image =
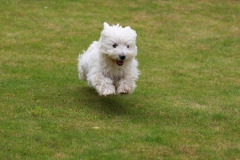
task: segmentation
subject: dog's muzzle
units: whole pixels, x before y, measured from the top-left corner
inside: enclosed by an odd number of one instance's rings
[[[121,60],[117,60],[116,63],[120,66],[122,66],[124,63],[125,62]]]
[[[118,57],[122,60],[123,60],[127,57],[125,55],[121,55]]]
[[[120,66],[122,66],[124,63],[124,59],[127,57],[123,54],[122,54],[120,55],[119,56],[120,60],[117,60],[116,63]]]

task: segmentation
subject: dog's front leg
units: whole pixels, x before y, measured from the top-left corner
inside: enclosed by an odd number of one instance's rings
[[[133,92],[136,87],[136,85],[134,79],[130,76],[128,77],[127,77],[120,79],[117,83],[117,93],[120,94],[128,94]]]
[[[115,94],[115,86],[113,86],[113,81],[110,79],[105,77],[101,74],[95,74],[91,76],[90,76],[88,80],[90,82],[89,86],[90,85],[96,89],[99,94],[99,95],[103,95],[105,96]]]

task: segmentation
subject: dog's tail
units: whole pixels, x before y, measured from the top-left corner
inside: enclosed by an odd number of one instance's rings
[[[79,54],[78,59],[78,75],[80,79],[85,80],[86,80],[86,76],[84,68],[82,63],[81,62],[82,58],[82,54]]]

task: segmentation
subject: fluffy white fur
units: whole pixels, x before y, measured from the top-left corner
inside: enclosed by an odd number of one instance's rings
[[[89,86],[95,88],[98,93],[105,96],[115,94],[128,94],[133,92],[136,87],[135,83],[138,78],[139,74],[139,70],[137,69],[138,63],[135,57],[137,54],[136,38],[137,36],[136,32],[129,27],[130,26],[125,27],[119,26],[119,24],[111,26],[110,27],[108,23],[104,22],[104,28],[101,34],[99,41],[94,41],[90,46],[84,53],[79,55],[78,62],[78,70],[79,78],[83,80],[87,80]]]

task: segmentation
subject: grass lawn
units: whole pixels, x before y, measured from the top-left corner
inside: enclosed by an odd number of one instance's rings
[[[236,0],[168,0],[135,0],[131,1],[121,0],[99,1],[78,0],[0,0],[0,130],[0,159],[40,159],[107,159],[111,160],[134,159],[223,159],[240,159],[240,1]],[[137,40],[139,68],[141,74],[137,83],[138,87],[132,95],[101,97],[83,81],[78,80],[77,69],[77,60],[78,54],[87,49],[91,42],[98,39],[103,26],[104,21],[113,24],[119,23],[124,26],[130,26],[137,31],[138,36]]]

